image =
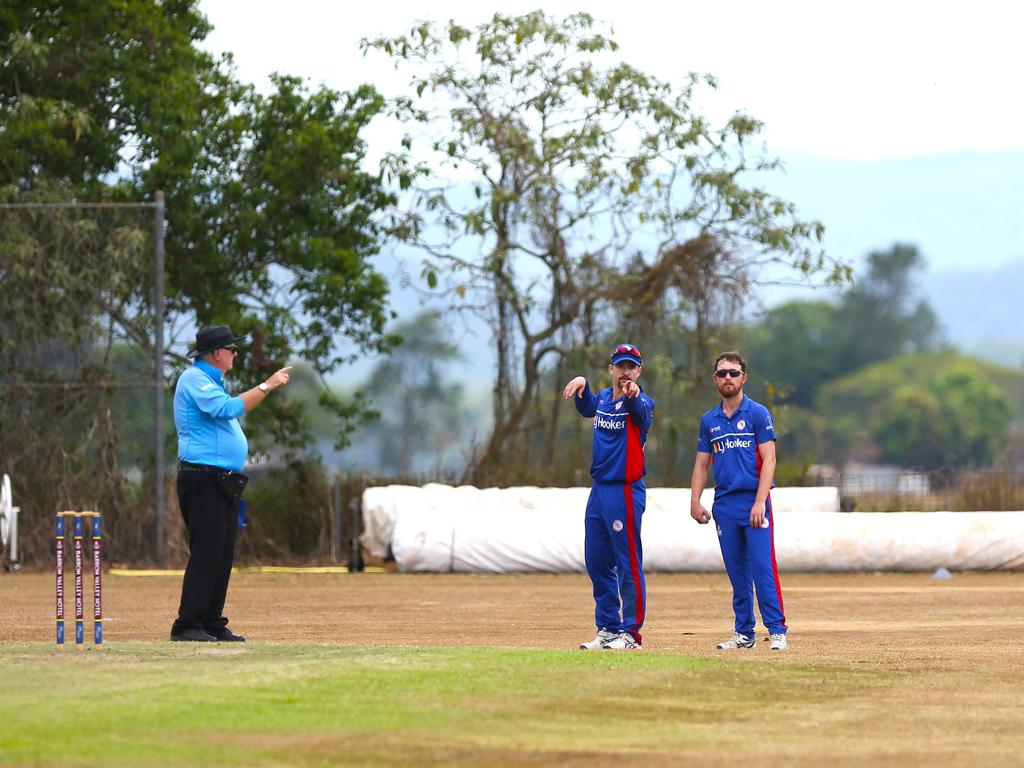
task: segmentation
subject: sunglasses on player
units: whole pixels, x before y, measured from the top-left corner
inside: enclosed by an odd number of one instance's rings
[[[737,378],[743,375],[743,371],[740,369],[719,369],[714,372],[714,376],[718,378],[727,378],[725,377]]]

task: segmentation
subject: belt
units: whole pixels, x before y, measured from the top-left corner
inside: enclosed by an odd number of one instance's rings
[[[213,473],[233,472],[233,470],[229,470],[221,467],[210,465],[193,463],[185,461],[178,461],[178,471],[186,470]]]

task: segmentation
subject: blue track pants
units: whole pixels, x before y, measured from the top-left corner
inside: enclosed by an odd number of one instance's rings
[[[640,631],[646,614],[646,589],[643,567],[641,532],[642,517],[646,504],[646,487],[642,481],[631,483],[595,483],[592,488],[585,513],[585,564],[593,585],[596,626],[614,632],[628,631],[640,644],[643,640]]]
[[[770,496],[766,502],[766,527],[751,528],[749,518],[755,495],[739,494],[715,501],[712,509],[725,567],[732,585],[736,632],[753,637],[755,624],[754,607],[755,590],[763,624],[771,634],[786,633],[787,629],[774,546],[775,523]]]

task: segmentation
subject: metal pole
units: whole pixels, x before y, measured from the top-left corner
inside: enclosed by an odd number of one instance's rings
[[[0,210],[22,210],[47,209],[143,209],[156,207],[156,203],[93,203],[85,202],[83,203],[33,203],[11,204],[0,204]]]
[[[341,519],[342,512],[341,489],[341,483],[340,476],[336,475],[334,478],[333,488],[332,511],[332,525],[331,548],[332,560],[336,563],[340,561],[341,553],[341,538],[342,534]]]
[[[349,549],[347,569],[350,572],[364,572],[364,561],[362,555],[360,540],[362,516],[361,498],[361,494],[353,497],[350,503],[352,515],[352,525],[351,538],[349,544]]]
[[[164,561],[165,474],[165,458],[164,454],[165,434],[164,409],[165,388],[164,375],[164,220],[165,211],[163,191],[157,191],[155,197],[154,230],[155,253],[154,306],[155,319],[154,344],[155,411],[155,560],[157,565],[162,565]]]

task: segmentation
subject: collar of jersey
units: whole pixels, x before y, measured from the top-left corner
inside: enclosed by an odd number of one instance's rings
[[[723,418],[729,419],[741,412],[749,410],[749,405],[750,399],[745,393],[739,407],[733,412],[732,416],[726,416],[723,407],[724,401],[720,401],[717,410],[717,414]]]
[[[211,364],[206,361],[198,358],[193,364],[209,375],[216,383],[222,383],[222,372]]]

